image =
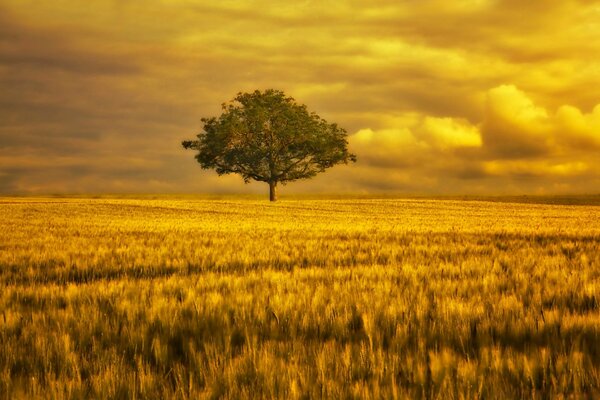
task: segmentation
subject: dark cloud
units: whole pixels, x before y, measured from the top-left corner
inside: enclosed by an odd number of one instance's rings
[[[597,19],[600,15],[597,2],[561,1],[532,2],[477,0],[383,1],[371,6],[359,1],[274,3],[269,1],[210,3],[188,0],[154,3],[100,1],[84,5],[71,0],[48,2],[13,0],[0,5],[0,193],[87,192],[212,192],[264,191],[260,184],[243,185],[239,177],[221,177],[199,168],[191,153],[181,150],[180,141],[194,136],[201,129],[200,118],[219,114],[219,105],[241,91],[269,88],[282,89],[330,121],[338,123],[349,131],[352,150],[360,156],[358,165],[341,166],[313,180],[294,184],[289,191],[399,191],[435,193],[590,191],[598,186],[597,151],[600,147],[600,109],[593,110],[600,98]]]

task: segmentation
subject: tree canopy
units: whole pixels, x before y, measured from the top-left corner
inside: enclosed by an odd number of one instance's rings
[[[251,93],[240,93],[231,101],[222,105],[222,114],[218,117],[202,118],[205,130],[197,136],[197,140],[188,140],[181,142],[184,148],[198,151],[195,158],[203,169],[215,169],[219,175],[235,173],[241,175],[245,182],[253,180],[269,183],[271,201],[276,201],[276,188],[278,183],[285,183],[301,179],[310,178],[337,164],[356,161],[356,156],[347,150],[347,132],[336,124],[328,122],[313,112],[309,112],[306,106],[298,103],[291,97],[285,95],[282,91],[270,89],[263,92],[257,90]]]

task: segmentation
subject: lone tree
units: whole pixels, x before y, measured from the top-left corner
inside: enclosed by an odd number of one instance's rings
[[[269,89],[263,92],[257,90],[252,93],[240,93],[231,101],[222,105],[223,113],[218,117],[202,118],[205,131],[197,135],[197,140],[188,140],[181,142],[184,148],[198,151],[195,157],[203,169],[215,169],[219,175],[235,173],[241,175],[246,183],[253,180],[269,183],[270,190],[270,201],[277,201],[277,185],[314,176],[318,173],[339,163],[356,162],[356,156],[347,151],[347,132],[336,124],[330,124],[313,112],[309,112],[306,106],[297,104],[293,98],[287,96],[281,91]]]

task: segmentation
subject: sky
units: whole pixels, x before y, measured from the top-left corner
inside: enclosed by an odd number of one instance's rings
[[[600,1],[568,0],[503,0],[302,1],[88,0],[0,0],[0,194],[109,193],[264,193],[267,189],[264,183],[245,184],[238,175],[219,176],[213,171],[202,170],[181,143],[202,131],[201,117],[219,116],[221,104],[243,92],[272,88],[282,90],[322,117],[348,130],[349,149],[359,157],[356,164],[337,166],[312,179],[291,183],[281,189],[281,193],[526,194],[600,193]]]

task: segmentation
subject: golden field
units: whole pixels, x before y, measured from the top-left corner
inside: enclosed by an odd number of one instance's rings
[[[600,206],[548,204],[432,199],[323,199],[295,198],[273,204],[252,198],[154,197],[150,198],[0,198],[0,393],[3,398],[266,398],[435,398],[444,399],[575,398],[600,396]]]

